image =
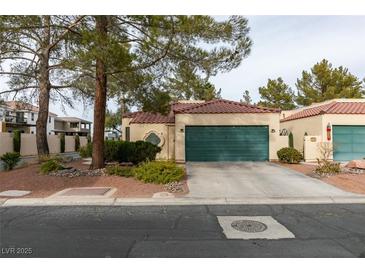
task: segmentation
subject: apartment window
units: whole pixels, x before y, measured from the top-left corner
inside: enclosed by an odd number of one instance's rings
[[[34,113],[31,113],[31,121],[34,121]]]
[[[48,121],[49,119],[49,123],[51,123],[51,117],[50,115]]]
[[[78,123],[76,122],[70,122],[70,128],[78,128]]]
[[[125,137],[126,141],[130,141],[130,127],[126,127],[125,130]]]

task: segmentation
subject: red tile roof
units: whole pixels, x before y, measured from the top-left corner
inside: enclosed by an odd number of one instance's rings
[[[178,102],[171,105],[171,112],[167,115],[162,115],[157,113],[145,112],[137,111],[139,112],[128,113],[123,116],[123,118],[132,118],[131,123],[144,123],[148,124],[159,123],[175,123],[175,114],[179,113],[186,114],[184,113],[201,114],[205,113],[210,114],[233,113],[275,113],[281,111],[278,109],[274,109],[254,106],[242,103],[220,99],[216,99],[218,100],[214,100],[203,102],[196,102],[182,103]]]
[[[276,109],[256,106],[251,105],[243,103],[221,99],[217,99],[194,105],[193,106],[176,111],[176,113],[185,113],[208,114],[212,114],[233,113],[273,113],[280,112],[280,109]]]
[[[7,107],[13,110],[25,110],[33,112],[39,112],[39,108],[38,107],[28,103],[19,101],[6,101],[4,102]],[[57,116],[57,114],[50,112],[49,111],[49,115],[53,116]]]
[[[324,114],[365,114],[365,102],[338,102],[334,101],[324,105],[316,106],[309,108],[303,110],[293,114],[281,120],[282,122],[287,121],[304,118]]]

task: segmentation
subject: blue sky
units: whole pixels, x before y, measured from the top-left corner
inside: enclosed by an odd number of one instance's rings
[[[250,36],[253,41],[252,52],[242,63],[238,68],[228,73],[221,74],[211,79],[217,88],[221,88],[223,98],[234,100],[241,99],[243,90],[249,90],[254,101],[259,101],[258,87],[265,85],[268,78],[274,78],[281,77],[294,88],[296,80],[303,70],[308,70],[317,62],[326,57],[334,66],[344,66],[361,79],[365,78],[365,16],[248,16],[250,29]],[[92,120],[93,114],[92,109],[84,110],[81,104],[76,110],[67,109],[66,115]],[[51,105],[50,110],[62,116],[65,115],[59,106]],[[113,103],[109,103],[109,108],[115,109],[116,107]]]

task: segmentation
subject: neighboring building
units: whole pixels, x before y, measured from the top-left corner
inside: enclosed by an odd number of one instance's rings
[[[365,99],[335,99],[324,102],[315,104],[310,106],[290,111],[283,111],[281,115],[281,130],[285,130],[293,133],[294,141],[294,147],[303,152],[305,135],[314,136],[318,136],[313,138],[313,142],[330,142],[333,146],[333,160],[344,161],[365,158]]]
[[[36,134],[36,122],[38,118],[38,107],[27,103],[16,101],[6,101],[0,105],[0,132],[11,132],[16,129],[20,130],[23,133]],[[47,135],[52,133],[54,129],[54,120],[57,115],[51,112],[49,112],[47,127]]]
[[[73,135],[86,136],[90,134],[91,132],[91,126],[92,122],[82,119],[75,117],[56,117],[55,119],[55,123],[53,132],[56,134],[64,133],[66,135]]]
[[[181,101],[172,104],[170,113],[166,116],[161,114],[142,112],[135,112],[124,115],[122,122],[122,139],[128,141],[145,140],[160,146],[162,150],[158,157],[160,159],[173,159],[178,162],[193,161],[264,161],[277,159],[277,150],[288,145],[288,137],[279,135],[280,125],[280,110],[255,106],[221,99],[207,101]]]

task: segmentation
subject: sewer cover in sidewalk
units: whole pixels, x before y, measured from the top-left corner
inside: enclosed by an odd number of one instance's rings
[[[27,195],[31,193],[31,191],[17,190],[8,190],[6,191],[0,192],[0,196],[15,197],[21,197]]]
[[[62,192],[62,193],[59,194],[59,196],[103,196],[112,189],[110,188],[99,187],[95,188],[72,188]]]
[[[239,231],[251,233],[266,231],[267,227],[264,223],[256,221],[250,220],[236,220],[231,223],[231,226],[235,229]]]
[[[217,216],[219,224],[223,228],[223,232],[226,236],[227,239],[276,239],[291,238],[295,238],[295,235],[291,232],[284,226],[270,216]]]

